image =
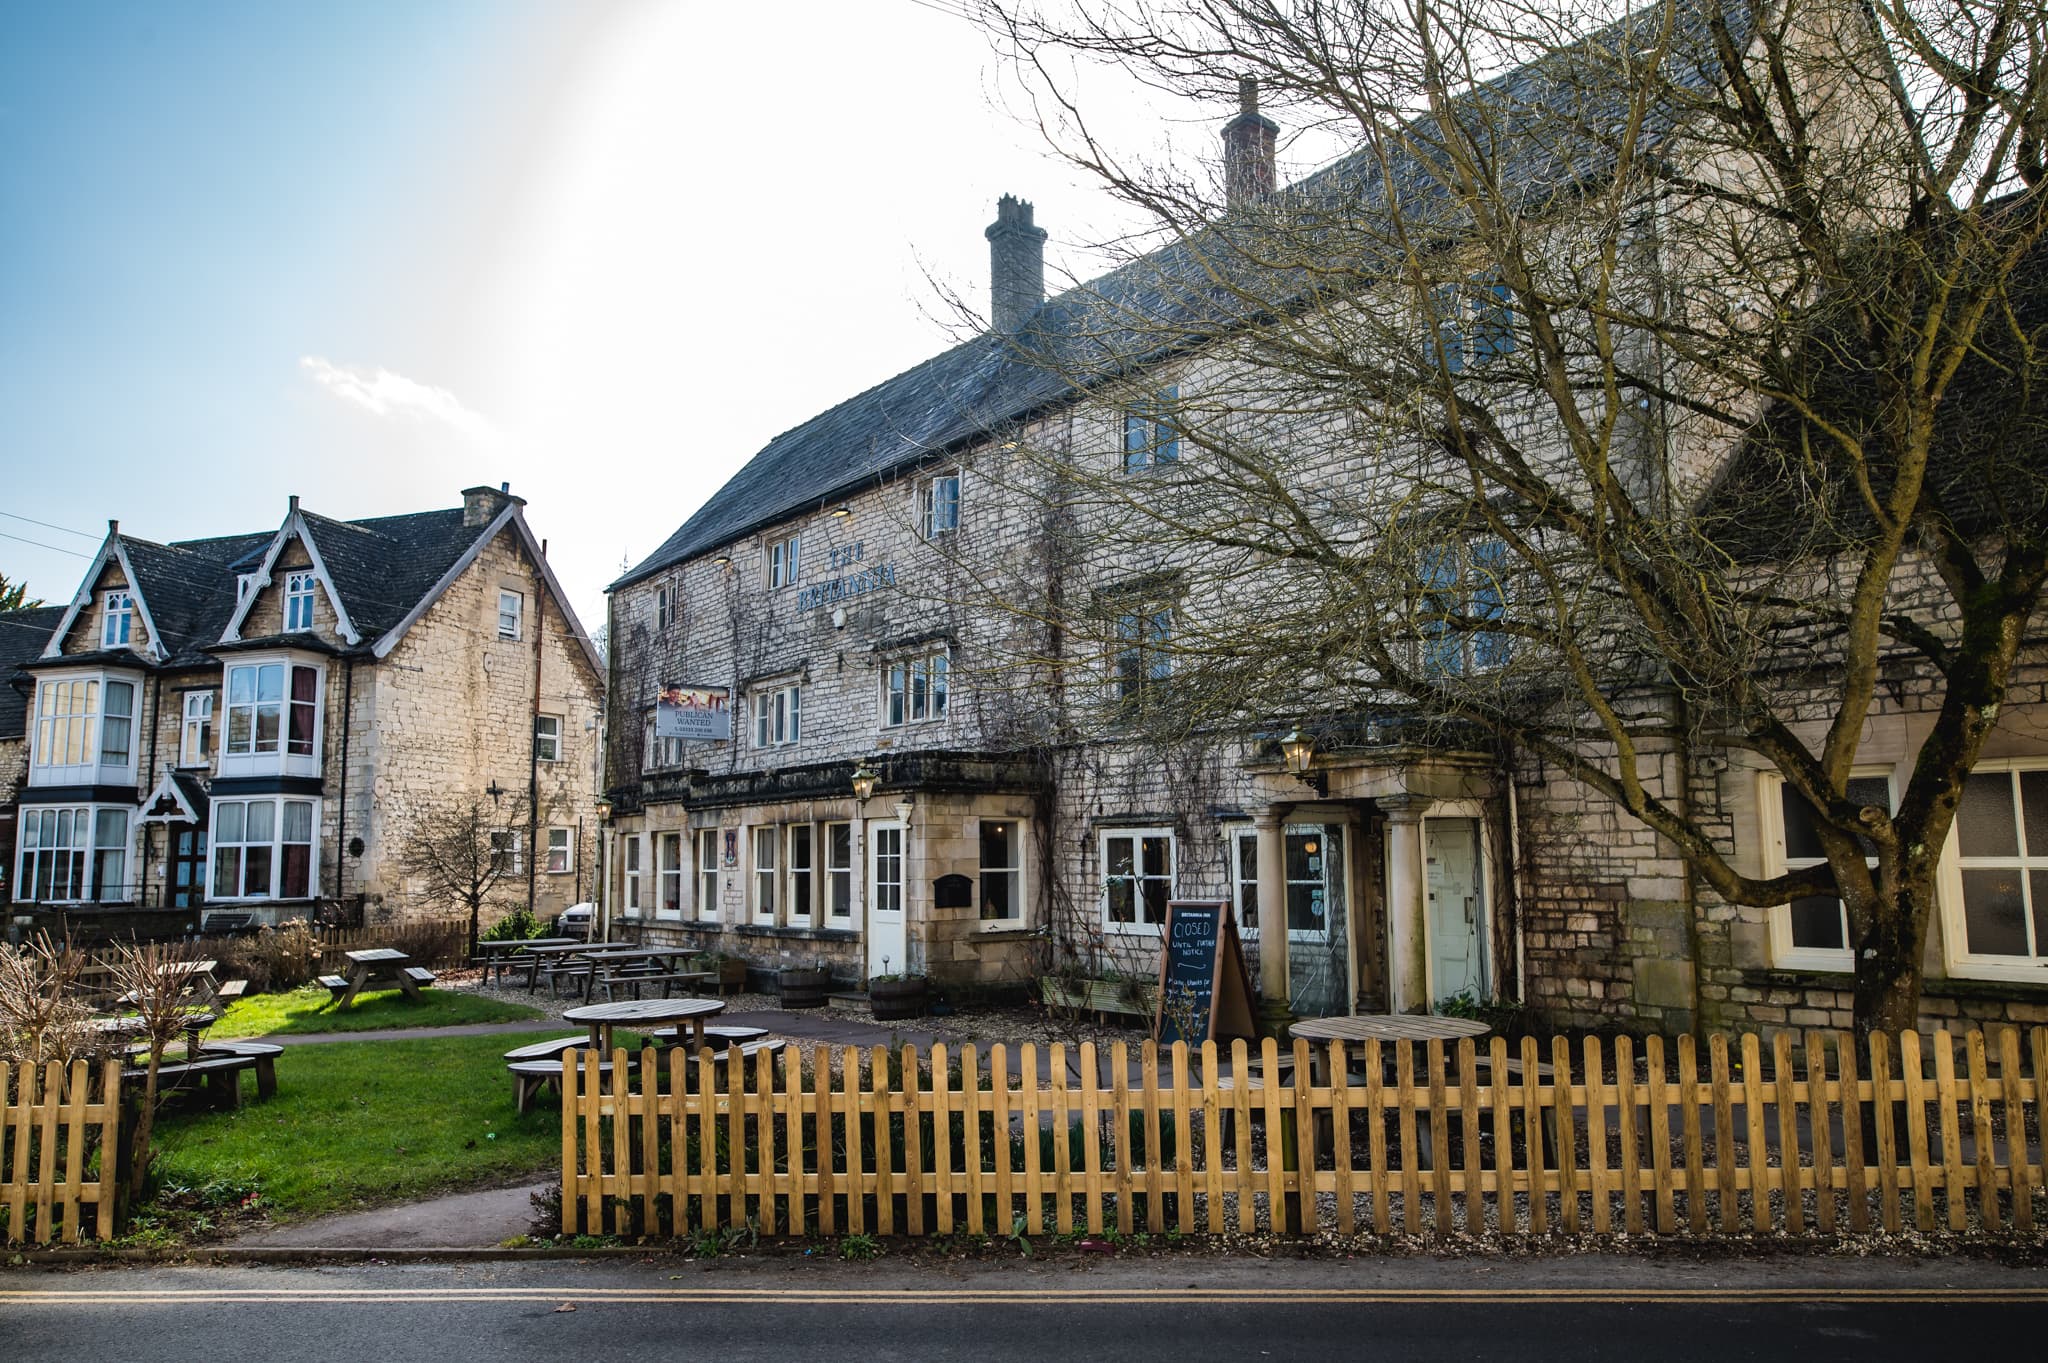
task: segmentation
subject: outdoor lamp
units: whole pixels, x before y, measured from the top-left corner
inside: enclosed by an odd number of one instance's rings
[[[835,518],[843,519],[851,517],[853,513],[849,505],[841,504],[833,509],[830,514]]]
[[[1296,776],[1305,776],[1310,771],[1313,759],[1314,747],[1312,740],[1305,736],[1297,726],[1281,740],[1280,745],[1289,769]]]
[[[594,809],[601,824],[608,823],[611,817],[613,806],[609,798],[605,796],[599,796],[594,803]]]
[[[857,766],[852,775],[851,781],[853,792],[857,800],[865,802],[873,795],[879,778],[877,773],[863,762]]]

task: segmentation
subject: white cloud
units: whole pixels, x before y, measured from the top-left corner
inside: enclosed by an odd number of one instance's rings
[[[480,444],[496,443],[499,434],[488,419],[464,405],[454,394],[443,388],[424,384],[379,367],[374,369],[336,365],[322,357],[302,356],[300,365],[313,381],[337,397],[360,406],[378,416],[438,421]]]

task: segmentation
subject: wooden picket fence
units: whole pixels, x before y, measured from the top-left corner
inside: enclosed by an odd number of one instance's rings
[[[41,1068],[0,1066],[0,1241],[46,1245],[59,1238],[73,1244],[88,1236],[105,1240],[114,1233],[118,1176],[121,1066],[118,1058],[109,1058],[96,1076],[87,1060],[74,1060],[68,1068],[54,1060]]]
[[[1676,1039],[1488,1042],[1353,1045],[1348,1081],[1343,1050],[1293,1042],[1290,1069],[1274,1044],[1215,1046],[1140,1047],[1135,1078],[1127,1045],[1111,1046],[1106,1081],[1087,1043],[1070,1071],[1066,1047],[1006,1049],[855,1050],[756,1055],[741,1073],[677,1049],[614,1053],[609,1076],[589,1050],[564,1057],[562,1230],[672,1236],[743,1226],[762,1234],[1275,1233],[1798,1235],[1971,1228],[2029,1235],[2048,1222],[2048,1179],[2040,1139],[2048,1029],[2034,1028],[2024,1049],[2018,1031],[1877,1035],[1861,1048],[1848,1033]]]

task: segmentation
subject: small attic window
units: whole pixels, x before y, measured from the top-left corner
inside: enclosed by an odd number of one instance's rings
[[[247,601],[256,588],[258,576],[256,573],[243,573],[238,575],[237,605]]]
[[[127,590],[115,590],[105,593],[102,620],[102,647],[111,648],[129,645],[131,639],[134,608],[132,596]]]
[[[301,632],[313,629],[315,574],[310,571],[288,573],[286,580],[284,629],[288,632]]]

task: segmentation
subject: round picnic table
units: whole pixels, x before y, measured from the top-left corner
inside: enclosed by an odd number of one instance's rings
[[[1289,1026],[1290,1036],[1313,1041],[1341,1041],[1349,1053],[1352,1043],[1383,1042],[1422,1043],[1483,1036],[1492,1030],[1486,1023],[1469,1018],[1415,1014],[1363,1014],[1298,1020]],[[1327,1082],[1328,1048],[1311,1048],[1312,1075],[1315,1082]]]
[[[613,1028],[622,1025],[640,1029],[668,1024],[688,1024],[692,1033],[692,1050],[704,1046],[704,1020],[725,1010],[723,999],[667,999],[625,1000],[581,1006],[564,1011],[563,1020],[589,1026],[592,1045],[604,1055],[611,1052]]]

